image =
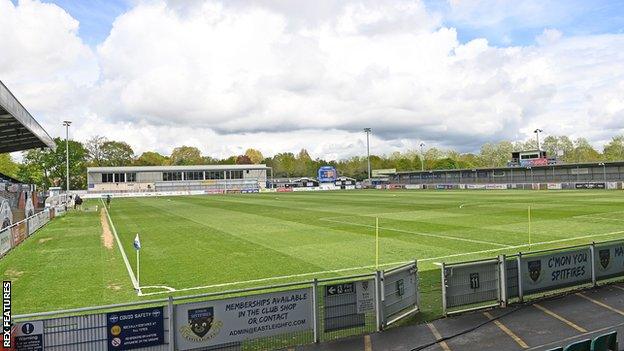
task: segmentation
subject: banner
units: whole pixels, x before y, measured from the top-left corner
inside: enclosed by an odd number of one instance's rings
[[[181,351],[231,343],[312,329],[312,296],[310,288],[219,300],[185,304],[175,306],[175,335],[177,348]]]
[[[7,228],[6,230],[0,231],[0,256],[2,256],[11,250],[11,230]]]
[[[591,281],[591,257],[589,248],[583,248],[569,251],[550,253],[538,256],[526,256],[521,258],[521,267],[522,285],[524,293],[530,293],[550,290],[575,285],[582,283]]]
[[[594,264],[596,268],[596,277],[599,279],[604,279],[624,274],[624,243],[623,242],[606,245],[596,245],[594,255]]]
[[[107,321],[107,343],[109,351],[128,350],[164,344],[164,326],[163,307],[157,307],[140,309],[118,312],[107,313],[106,317]]]
[[[547,189],[550,190],[561,190],[562,188],[562,184],[560,183],[548,183],[547,185]]]
[[[418,189],[422,189],[422,185],[418,184],[406,184],[405,187],[405,189],[411,189],[409,190]]]
[[[11,228],[12,240],[12,246],[14,247],[21,243],[24,239],[25,240],[28,235],[27,229],[27,225],[26,221],[22,221],[15,225]]]
[[[466,184],[466,189],[484,189],[487,187],[483,184]]]
[[[486,189],[493,190],[505,190],[507,189],[507,185],[505,184],[487,184],[486,187]]]
[[[603,182],[587,182],[583,183],[575,183],[575,188],[578,189],[604,189],[606,188],[606,184]]]

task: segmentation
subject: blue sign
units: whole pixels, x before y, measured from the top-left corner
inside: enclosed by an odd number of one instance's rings
[[[164,327],[163,306],[160,307],[148,308],[118,312],[107,313],[108,351],[128,350],[164,344]]]
[[[318,173],[318,178],[319,182],[323,183],[330,182],[335,182],[338,177],[338,173],[334,166],[323,166],[319,168]]]

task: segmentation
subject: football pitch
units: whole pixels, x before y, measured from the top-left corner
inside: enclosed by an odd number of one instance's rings
[[[0,261],[3,278],[14,281],[14,313],[33,312],[159,298],[168,294],[185,295],[372,272],[376,269],[376,218],[379,222],[379,268],[389,267],[417,259],[420,271],[424,310],[434,314],[439,313],[440,273],[437,263],[461,261],[495,256],[502,253],[517,253],[622,238],[624,234],[624,191],[387,191],[363,190],[359,191],[277,193],[174,197],[125,198],[113,199],[107,219],[105,211],[74,212],[53,221]],[[141,238],[140,275],[141,297],[135,292],[132,281],[136,276],[136,257],[133,241],[137,232]],[[103,206],[98,200],[89,200],[86,207]]]

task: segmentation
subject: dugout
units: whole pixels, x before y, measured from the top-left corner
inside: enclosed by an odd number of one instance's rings
[[[335,186],[338,188],[343,189],[354,189],[356,185],[356,180],[353,178],[346,177],[342,176],[344,177],[338,177],[335,182]]]

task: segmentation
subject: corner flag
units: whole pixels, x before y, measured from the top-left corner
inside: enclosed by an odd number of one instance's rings
[[[135,238],[134,241],[134,247],[137,251],[141,249],[141,245],[139,237],[139,234],[137,233]]]

